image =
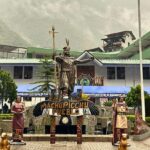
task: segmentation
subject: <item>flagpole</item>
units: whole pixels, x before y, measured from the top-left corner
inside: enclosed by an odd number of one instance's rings
[[[138,21],[139,35],[139,49],[140,63],[140,74],[141,88],[141,99],[142,113],[142,118],[145,122],[145,103],[144,92],[143,77],[143,71],[142,56],[142,48],[141,33],[141,15],[140,4],[140,0],[138,0]]]

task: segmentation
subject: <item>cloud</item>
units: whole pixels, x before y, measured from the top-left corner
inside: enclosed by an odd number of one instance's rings
[[[124,30],[132,30],[135,35],[138,35],[137,4],[137,0],[100,0],[38,0],[0,0],[0,15],[1,13],[0,19],[4,21],[10,28],[22,36],[35,46],[39,45],[43,47],[48,47],[52,45],[51,38],[48,33],[52,25],[56,25],[56,30],[60,32],[57,35],[57,47],[59,48],[63,47],[65,38],[69,37],[71,41],[71,47],[74,49],[84,49],[96,47],[101,43],[100,39],[105,37],[103,35]],[[142,29],[143,33],[148,32],[150,24],[149,17],[150,16],[148,4],[150,4],[150,2],[146,0],[141,1],[142,25]]]

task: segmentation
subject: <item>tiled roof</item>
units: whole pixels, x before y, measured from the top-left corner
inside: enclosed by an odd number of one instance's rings
[[[145,49],[144,50],[142,53],[142,59],[150,59],[150,47],[149,47]],[[132,58],[131,56],[131,59],[139,59],[139,53],[135,54]]]
[[[117,56],[117,57],[121,59],[132,58],[132,56],[133,56],[138,53],[139,53],[139,40],[136,40],[135,42],[131,44],[131,45],[120,52]],[[143,48],[144,51],[146,47],[150,45],[150,32],[146,33],[141,39]]]
[[[41,64],[40,60],[38,59],[26,59],[20,58],[22,59],[0,59],[0,64]]]
[[[90,52],[95,58],[100,59],[130,59],[128,58],[134,59],[138,59],[139,47],[139,40],[137,40],[128,47],[122,50],[113,52]],[[150,32],[146,33],[142,38],[142,42],[143,50],[144,51],[143,55],[145,59],[150,59],[150,55],[149,53],[150,49],[149,51],[147,48],[150,44]],[[29,47],[28,49],[27,47],[27,53],[31,53],[42,54],[51,55],[52,57],[53,51],[52,49],[40,48],[33,47]],[[70,50],[71,56],[76,58],[80,56],[83,52],[78,50]],[[57,54],[61,53],[64,51],[61,49],[56,49]]]
[[[27,48],[27,53],[33,53],[40,54],[44,54],[52,56],[53,52],[53,49],[43,48],[42,48],[31,47]],[[70,50],[70,52],[71,56],[76,57],[77,57],[83,53],[80,51],[74,50]],[[58,54],[63,53],[63,50],[61,49],[56,49],[56,53]]]
[[[102,64],[120,64],[118,65],[123,64],[131,64],[136,65],[140,64],[140,61],[136,59],[108,59],[110,60],[106,59],[104,60],[100,60]],[[150,64],[150,60],[143,60],[142,63],[145,64]]]

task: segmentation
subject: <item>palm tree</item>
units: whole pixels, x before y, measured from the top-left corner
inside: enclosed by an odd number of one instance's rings
[[[38,90],[38,92],[43,93],[47,93],[49,97],[50,95],[50,93],[52,89],[55,89],[54,71],[54,64],[52,60],[49,60],[46,58],[42,60],[41,59],[42,65],[43,66],[38,69],[41,71],[39,71],[37,76],[42,80],[32,83],[33,84],[39,84],[34,88],[30,90],[32,91]]]

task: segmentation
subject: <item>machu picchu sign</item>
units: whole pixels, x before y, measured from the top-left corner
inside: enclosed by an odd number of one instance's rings
[[[37,116],[42,115],[42,114],[44,110],[48,110],[49,115],[57,115],[55,114],[60,115],[77,115],[79,114],[81,109],[85,109],[89,107],[88,104],[90,102],[83,100],[85,101],[56,101],[58,102],[50,101],[46,101],[38,103],[35,107],[33,112],[34,116]]]

